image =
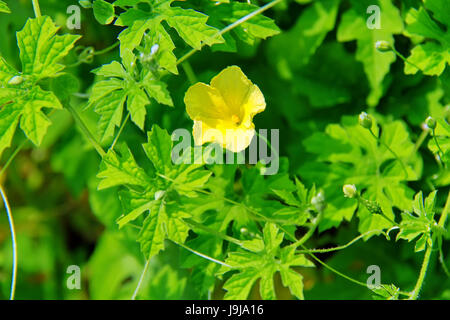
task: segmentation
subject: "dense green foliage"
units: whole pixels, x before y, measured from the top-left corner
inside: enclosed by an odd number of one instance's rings
[[[447,0],[285,0],[263,1],[159,0],[7,1],[0,2],[0,183],[8,197],[15,223],[18,253],[18,275],[16,293],[18,299],[298,299],[450,299],[450,233],[446,219],[450,209],[450,8]],[[277,175],[261,175],[268,163],[244,164],[173,163],[171,133],[178,128],[193,129],[183,99],[188,87],[197,82],[207,82],[227,66],[238,65],[262,91],[268,107],[254,118],[256,129],[280,129],[280,165]],[[9,298],[13,264],[8,220],[3,209],[0,216],[0,298]],[[81,266],[81,288],[70,290],[66,284],[69,265]],[[367,288],[368,267],[375,265],[381,270],[381,287]],[[73,3],[81,8],[81,29],[68,28],[77,11],[67,11]],[[380,28],[368,28],[373,6],[380,8]],[[197,156],[193,147],[187,155]]]

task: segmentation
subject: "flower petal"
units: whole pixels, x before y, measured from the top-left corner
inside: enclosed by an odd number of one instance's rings
[[[218,119],[224,119],[228,118],[229,110],[228,106],[225,103],[219,91],[212,87],[203,83],[197,83],[189,88],[185,96],[184,100],[187,112],[192,120]]]
[[[222,147],[227,149],[233,152],[239,152],[246,149],[250,144],[255,134],[255,131],[253,125],[249,128],[233,128],[231,129],[224,126],[215,127],[211,127],[207,124],[201,121],[194,121],[193,133],[194,137],[194,141],[196,145],[202,145],[208,142],[212,142],[220,144]]]
[[[265,110],[266,104],[264,96],[258,86],[252,85],[246,101],[243,106],[244,111],[243,120],[241,125],[245,127],[249,127],[253,125],[253,118],[256,114],[261,112]]]
[[[231,113],[238,116],[242,119],[243,115],[243,111],[242,106],[247,100],[248,96],[253,85],[252,83],[246,76],[238,66],[230,66],[223,70],[216,76],[211,80],[211,86],[219,90],[225,102],[229,106]]]

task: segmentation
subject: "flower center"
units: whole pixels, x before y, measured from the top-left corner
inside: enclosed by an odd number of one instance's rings
[[[231,119],[234,124],[238,124],[240,123],[240,119],[239,116],[238,116],[235,114],[233,114],[231,118]]]

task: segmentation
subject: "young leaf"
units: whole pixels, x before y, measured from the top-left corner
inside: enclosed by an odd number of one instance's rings
[[[122,121],[124,104],[126,103],[127,109],[130,113],[132,121],[142,130],[144,129],[145,116],[147,112],[145,106],[150,103],[149,97],[154,98],[157,102],[171,106],[174,105],[165,84],[158,80],[154,80],[154,75],[146,69],[141,69],[139,78],[135,75],[138,71],[136,69],[135,57],[130,51],[126,51],[127,53],[123,55],[122,64],[116,61],[102,66],[93,72],[99,76],[105,77],[108,79],[96,82],[93,87],[89,102],[89,105],[94,107],[95,112],[101,116],[98,125],[102,141],[114,135],[115,127],[119,127]]]
[[[256,280],[260,279],[260,293],[263,299],[276,299],[273,276],[279,271],[284,285],[290,288],[292,294],[298,298],[303,300],[303,277],[291,268],[295,266],[312,267],[315,265],[302,255],[295,254],[295,247],[291,246],[280,248],[281,243],[285,234],[279,232],[278,228],[274,224],[268,223],[264,226],[263,235],[263,251],[258,245],[256,252],[246,251],[230,252],[225,262],[232,267],[231,269],[224,267],[222,271],[238,270],[240,272],[234,274],[225,282],[224,287],[227,292],[224,299],[246,299]],[[249,248],[254,248],[254,246],[246,246]]]
[[[51,122],[42,110],[44,108],[62,109],[61,103],[52,92],[43,90],[37,83],[40,79],[57,76],[64,66],[58,63],[66,56],[80,36],[70,35],[59,36],[55,35],[58,29],[49,17],[41,17],[34,19],[29,19],[23,29],[17,33],[17,38],[22,66],[22,72],[20,73],[10,66],[0,56],[0,156],[5,148],[9,147],[18,123],[25,134],[35,145],[39,146]]]

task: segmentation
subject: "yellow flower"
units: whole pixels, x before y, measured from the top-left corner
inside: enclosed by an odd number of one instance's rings
[[[196,145],[202,145],[208,142],[217,142],[225,148],[234,152],[240,152],[248,147],[255,133],[253,121],[254,115],[264,110],[266,105],[264,97],[260,89],[249,80],[239,67],[235,66],[229,66],[212,79],[210,85],[202,83],[197,83],[191,86],[186,93],[184,100],[186,106],[187,112],[194,123],[193,129],[194,141]]]

